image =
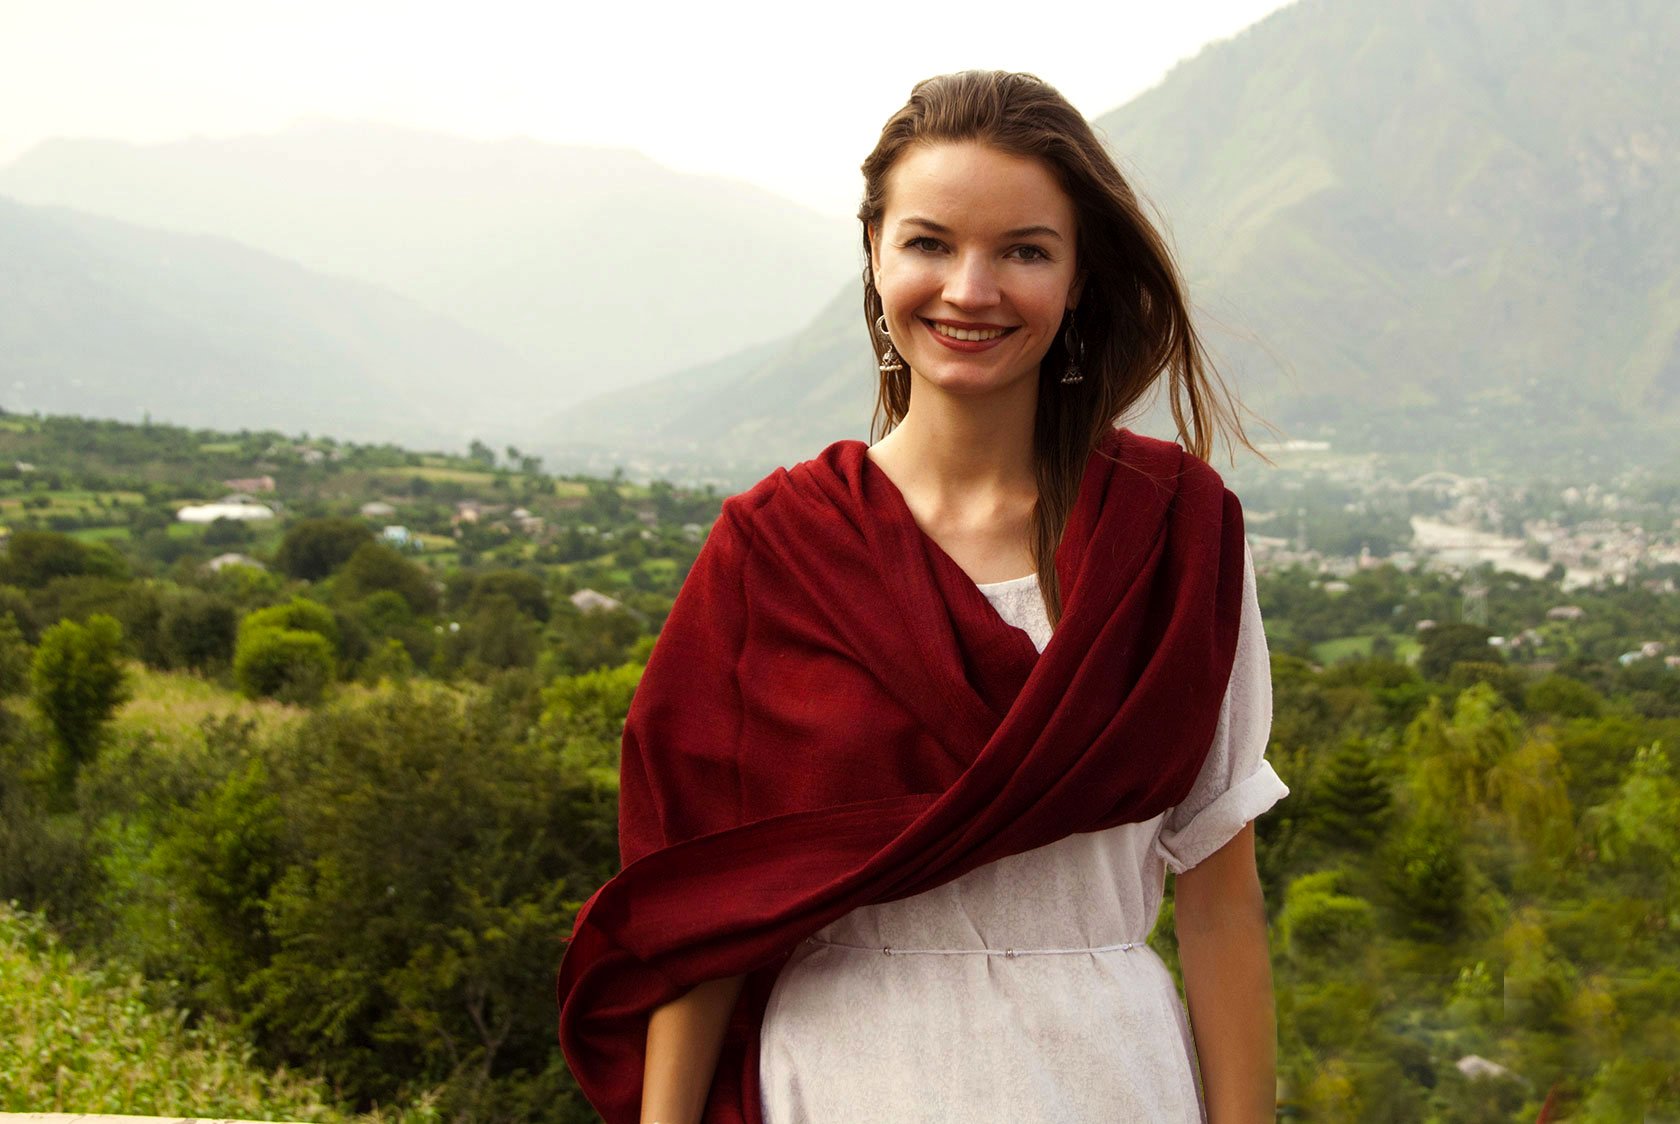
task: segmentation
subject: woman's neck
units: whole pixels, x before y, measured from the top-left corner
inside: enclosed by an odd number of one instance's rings
[[[939,508],[1017,499],[1024,494],[1037,495],[1033,442],[1037,387],[1023,381],[1018,392],[981,398],[963,398],[913,383],[909,405],[900,424],[873,447],[876,462],[896,466],[900,471],[889,473],[902,489],[911,487]]]
[[[1037,481],[1033,457],[1033,413],[1036,403],[1000,403],[958,399],[936,393],[917,396],[913,387],[911,404],[900,424],[868,450],[868,456],[898,488],[918,525],[978,583],[1014,578],[1034,569],[1028,540],[1031,517],[1037,498]]]

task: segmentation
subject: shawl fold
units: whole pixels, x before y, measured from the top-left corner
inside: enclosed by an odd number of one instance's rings
[[[902,495],[856,440],[844,440],[728,499],[674,603],[631,703],[621,742],[620,872],[581,907],[559,971],[560,1041],[579,1086],[608,1124],[633,1124],[639,1117],[647,1015],[703,980],[745,974],[703,1120],[759,1124],[758,1033],[774,978],[795,944],[853,909],[927,891],[986,863],[1079,833],[1154,818],[1187,796],[1210,747],[1237,644],[1244,558],[1242,508],[1211,467],[1172,444],[1114,428],[1089,458],[1055,561],[1065,611],[1044,652],[1001,618],[967,574],[916,524]]]

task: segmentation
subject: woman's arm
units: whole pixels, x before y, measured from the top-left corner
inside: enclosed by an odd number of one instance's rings
[[[706,981],[652,1012],[648,1026],[640,1124],[696,1124],[700,1122],[721,1050],[723,1034],[745,979],[741,975]]]
[[[1271,1124],[1275,1119],[1276,1083],[1276,1026],[1265,907],[1256,867],[1252,821],[1218,851],[1176,877],[1174,909],[1180,961],[1210,1124]]]

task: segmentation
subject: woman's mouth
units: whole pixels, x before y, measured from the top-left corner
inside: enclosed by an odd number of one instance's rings
[[[990,349],[1000,340],[1014,331],[1015,327],[980,325],[959,327],[947,323],[920,318],[929,329],[932,335],[941,343],[955,350],[971,353]]]

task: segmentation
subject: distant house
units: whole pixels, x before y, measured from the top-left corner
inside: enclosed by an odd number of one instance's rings
[[[222,518],[237,520],[264,520],[274,518],[275,512],[266,505],[257,502],[248,495],[234,494],[212,503],[185,506],[177,511],[177,519],[182,522],[208,524]]]
[[[382,501],[371,501],[362,505],[359,509],[360,514],[367,518],[388,518],[396,513],[396,509],[392,504]]]
[[[383,541],[395,547],[406,549],[419,545],[412,534],[404,525],[387,525],[382,530],[380,536]]]
[[[244,493],[273,493],[276,489],[276,484],[272,476],[264,475],[258,477],[229,479],[222,481],[223,485],[232,491]]]
[[[231,566],[243,566],[259,570],[268,569],[262,563],[247,555],[240,553],[224,553],[208,561],[205,566],[208,570],[218,573],[225,568]]]
[[[1548,620],[1563,620],[1572,621],[1582,619],[1585,615],[1584,609],[1575,605],[1562,605],[1548,609],[1546,615]]]
[[[456,503],[452,523],[458,525],[465,523],[479,523],[482,511],[482,506],[478,501],[464,500]]]
[[[622,607],[622,603],[615,599],[592,589],[584,588],[570,595],[570,600],[581,612],[604,611],[613,611]]]
[[[1506,1067],[1483,1057],[1472,1054],[1461,1057],[1455,1064],[1460,1073],[1469,1078],[1507,1077],[1513,1072]]]

